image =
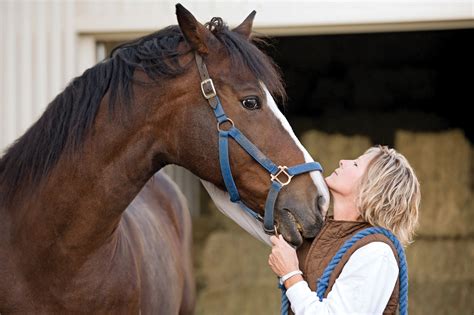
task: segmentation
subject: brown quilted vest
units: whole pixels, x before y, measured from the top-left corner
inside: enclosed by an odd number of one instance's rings
[[[371,227],[371,225],[365,222],[355,221],[339,221],[329,218],[316,238],[312,240],[306,240],[303,244],[297,251],[300,267],[303,272],[303,277],[308,283],[312,291],[316,291],[316,285],[317,281],[322,275],[324,270],[341,246],[357,232],[366,228]],[[333,271],[329,280],[329,286],[325,293],[325,297],[327,297],[344,266],[352,254],[359,248],[371,242],[378,241],[388,244],[392,249],[398,262],[398,256],[396,250],[391,241],[385,236],[378,234],[374,234],[365,237],[358,241],[347,251]],[[395,314],[398,306],[399,292],[399,281],[397,280],[396,284],[383,314]],[[290,308],[289,314],[293,314]]]

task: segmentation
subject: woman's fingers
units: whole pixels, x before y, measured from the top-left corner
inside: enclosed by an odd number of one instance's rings
[[[279,234],[276,236],[277,235],[272,235],[270,238],[271,243],[274,245],[289,245],[286,241],[282,235],[283,234]]]
[[[290,245],[286,242],[282,235],[274,235],[269,238],[272,244],[272,248],[268,258],[268,263],[275,274],[279,276],[286,274],[290,272],[298,269],[299,264],[295,249]]]
[[[279,239],[274,235],[273,234],[270,238],[270,240],[274,246],[275,245],[278,243]]]
[[[268,263],[272,268],[273,270],[274,263],[272,254],[270,254],[268,259]]]

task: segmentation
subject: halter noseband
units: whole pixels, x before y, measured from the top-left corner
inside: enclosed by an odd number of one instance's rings
[[[219,135],[219,158],[221,171],[226,188],[230,195],[230,200],[235,203],[238,203],[243,209],[260,222],[263,222],[263,228],[266,234],[276,234],[277,227],[274,224],[274,207],[279,193],[282,188],[290,183],[293,176],[313,171],[322,171],[321,165],[317,162],[304,163],[290,167],[284,166],[277,166],[268,158],[248,139],[235,126],[232,120],[226,116],[215,88],[212,80],[209,76],[208,70],[201,56],[195,52],[195,57],[198,69],[201,79],[201,90],[203,95],[207,100],[212,109],[217,120],[217,128]],[[265,206],[264,217],[247,207],[241,199],[239,194],[231,172],[228,149],[229,136],[233,138],[251,157],[270,173],[271,187],[267,196]],[[220,127],[226,122],[230,123],[231,127],[225,130]],[[286,176],[286,180],[283,181],[278,178],[282,175]]]

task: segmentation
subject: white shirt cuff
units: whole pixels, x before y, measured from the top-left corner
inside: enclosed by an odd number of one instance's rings
[[[304,306],[311,304],[315,302],[319,301],[316,292],[311,291],[306,281],[299,281],[286,290],[286,294],[291,304],[292,309],[295,314],[299,312],[297,308],[304,308]]]

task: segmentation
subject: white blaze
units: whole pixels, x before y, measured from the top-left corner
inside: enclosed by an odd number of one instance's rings
[[[220,189],[211,183],[203,180],[201,181],[219,210],[224,214],[234,221],[246,231],[259,240],[271,246],[270,237],[263,230],[263,224],[250,215],[237,204],[230,201],[230,197],[228,193]],[[306,162],[312,162],[314,161],[310,155],[297,138],[287,120],[278,108],[273,98],[266,87],[262,84],[266,94],[267,100],[267,104],[274,114],[302,152]],[[313,181],[324,201],[320,206],[323,210],[323,218],[329,206],[329,192],[321,173],[317,171],[312,171],[310,175]]]
[[[281,112],[275,102],[268,90],[264,85],[263,87],[266,94],[267,99],[267,103],[270,109],[274,112],[275,116],[279,119],[282,125],[287,131],[298,147],[302,152],[304,156],[306,163],[315,162],[311,156],[301,143],[294,133],[289,123],[286,118]],[[330,196],[328,188],[320,171],[314,171],[309,173],[322,199],[324,199],[320,205],[322,212],[324,218],[329,206]]]

